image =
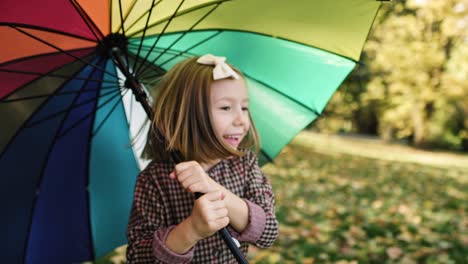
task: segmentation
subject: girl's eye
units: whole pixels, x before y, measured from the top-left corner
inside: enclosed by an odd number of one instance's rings
[[[249,111],[249,108],[247,107],[242,107],[242,111]]]
[[[226,111],[230,110],[232,108],[228,106],[223,106],[225,107],[221,107],[220,109]]]

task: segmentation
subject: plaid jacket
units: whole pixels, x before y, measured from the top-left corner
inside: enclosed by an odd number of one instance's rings
[[[175,164],[171,163],[160,163],[152,162],[138,176],[134,194],[134,199],[127,231],[128,242],[127,257],[128,263],[236,263],[236,261],[220,236],[216,234],[199,242],[190,250],[183,255],[177,254],[166,247],[165,241],[170,230],[190,215],[194,202],[194,195],[185,191],[178,181],[169,178],[169,173],[173,171]],[[229,227],[228,228],[232,235],[240,241],[242,251],[246,256],[249,242],[261,248],[270,247],[278,235],[278,223],[275,216],[274,205],[274,197],[271,186],[266,176],[261,172],[256,155],[250,151],[244,156],[224,160],[217,164],[208,171],[208,175],[226,188],[246,201],[249,211],[249,223],[243,232],[239,234]]]

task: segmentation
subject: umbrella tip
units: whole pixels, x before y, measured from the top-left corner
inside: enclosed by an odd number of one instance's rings
[[[98,44],[96,48],[96,51],[98,55],[105,58],[109,58],[111,52],[118,52],[118,50],[125,50],[127,49],[128,41],[127,37],[122,34],[118,33],[112,33],[103,38]]]

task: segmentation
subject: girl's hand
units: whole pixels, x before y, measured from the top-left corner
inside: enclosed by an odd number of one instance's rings
[[[176,165],[174,171],[169,174],[171,179],[177,179],[187,191],[193,193],[197,192],[202,193],[207,193],[222,189],[221,186],[208,176],[202,166],[198,162],[194,161],[189,161],[187,162],[183,162]]]
[[[224,194],[220,191],[208,192],[210,193],[205,194],[195,201],[194,206],[192,210],[192,214],[187,219],[191,226],[193,230],[197,241],[208,237],[212,235],[222,228],[227,226],[229,224],[228,211],[224,199]]]

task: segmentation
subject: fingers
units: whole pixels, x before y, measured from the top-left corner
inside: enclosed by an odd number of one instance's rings
[[[200,192],[202,193],[207,192],[207,184],[205,180],[199,177],[188,177],[181,181],[180,180],[181,185],[189,192],[195,193],[196,192]]]
[[[224,218],[228,216],[228,212],[227,208],[221,208],[213,211],[214,217],[216,219],[220,219]]]
[[[195,193],[202,193],[202,194],[207,191],[206,184],[204,182],[198,181],[200,182],[196,182],[186,187],[186,189],[188,192]]]
[[[229,221],[228,213],[228,209],[224,207],[225,208],[222,208],[212,211],[212,218],[211,223],[213,224],[214,222],[213,231],[217,231],[222,228],[228,225],[230,220]]]
[[[210,203],[212,209],[217,210],[217,209],[226,208],[226,201],[225,203],[224,199],[220,199],[222,200],[218,200]]]
[[[179,177],[178,175],[178,180],[182,186],[186,189],[188,189],[189,186],[201,181],[202,179],[199,177],[192,177],[184,175],[180,175]],[[184,173],[187,174],[189,173]]]
[[[224,195],[219,191],[214,191],[216,192],[211,192],[204,195],[198,200],[195,202],[200,204],[201,211],[206,220],[213,220],[225,217],[228,215],[228,212],[226,204],[224,200]]]
[[[190,166],[189,168],[182,170],[178,170],[176,168],[174,172],[173,172],[178,181],[181,182],[193,175],[193,171]]]
[[[222,228],[226,227],[229,223],[229,221],[230,221],[228,217],[226,216],[227,217],[220,218],[215,220],[217,227],[216,225],[217,231],[221,229]]]
[[[184,189],[190,192],[194,193],[196,192],[207,193],[221,188],[217,183],[208,176],[202,167],[198,162],[194,161],[187,162],[183,162],[176,165],[173,172],[168,175],[172,179],[177,179]]]
[[[194,227],[196,231],[199,236],[204,238],[210,236],[222,228],[227,226],[229,223],[228,210],[226,204],[224,200],[225,195],[220,191],[213,191],[205,194],[197,200],[195,201],[195,205],[193,209],[191,217]]]
[[[177,163],[174,169],[169,175],[170,178],[172,179],[176,179],[181,172],[187,169],[188,162]]]
[[[181,182],[193,175],[199,173],[203,173],[204,171],[199,163],[195,161],[189,161],[187,162],[183,162],[179,163],[174,167],[174,171],[170,173],[169,177],[172,179],[176,179],[176,178]]]
[[[177,175],[184,171],[194,168],[198,167],[201,169],[202,169],[201,165],[198,162],[194,161],[186,161],[188,162],[183,162],[176,164],[175,168],[174,169]]]
[[[206,222],[209,227],[210,231],[215,232],[229,224],[228,210],[225,205],[223,200],[219,202],[222,202],[216,210],[213,206],[213,202],[211,202],[211,206],[212,206],[209,210],[205,211]]]
[[[225,196],[221,191],[215,191],[207,193],[200,198],[205,199],[212,202],[219,200],[223,200]]]

